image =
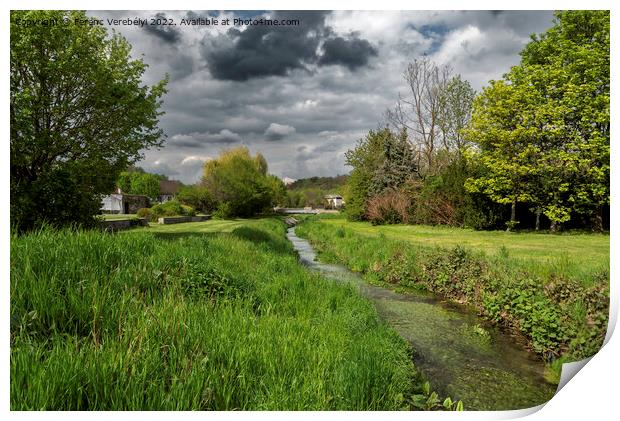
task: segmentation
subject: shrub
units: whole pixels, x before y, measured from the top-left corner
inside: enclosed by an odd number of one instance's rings
[[[139,208],[137,212],[137,217],[141,218],[145,218],[149,220],[149,221],[152,220],[153,216],[154,216],[152,210],[149,208]]]
[[[186,205],[181,205],[181,210],[183,215],[190,216],[195,216],[196,214],[196,212],[194,208],[190,206]]]
[[[399,190],[392,190],[384,194],[371,198],[367,203],[366,217],[374,224],[388,224],[407,223],[410,221],[409,212],[411,204],[408,196],[403,192]]]

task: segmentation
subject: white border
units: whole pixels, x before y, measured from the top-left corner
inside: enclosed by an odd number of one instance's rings
[[[431,2],[421,2],[384,0],[380,1],[344,1],[338,2],[322,0],[295,2],[278,0],[246,1],[239,0],[221,1],[188,1],[184,0],[170,1],[155,0],[151,1],[110,0],[106,1],[82,1],[72,0],[51,2],[42,0],[3,1],[2,53],[4,87],[2,106],[4,121],[4,153],[0,153],[0,169],[3,173],[3,181],[0,192],[0,197],[4,198],[0,207],[0,216],[4,222],[0,228],[2,269],[2,298],[4,305],[2,315],[2,359],[0,397],[4,413],[9,412],[9,266],[9,168],[9,60],[9,9],[46,9],[55,8],[105,10],[168,10],[205,9],[222,10],[288,9],[357,10],[525,10],[568,9],[612,9],[612,83],[612,121],[617,121],[617,101],[615,95],[619,87],[616,79],[617,61],[618,21],[615,17],[618,9],[617,2],[598,0],[583,1],[569,0],[541,0],[502,1],[474,0],[466,3],[454,0],[435,0]],[[617,318],[618,309],[617,252],[618,248],[617,235],[611,235],[611,284],[612,308],[608,342],[568,384],[548,403],[531,415],[530,419],[539,420],[553,418],[609,419],[616,410],[616,391],[619,371],[618,357],[620,353],[617,336],[611,335]],[[229,413],[220,412],[212,415],[220,419],[236,419],[249,417],[263,419],[288,419],[292,416],[308,420],[321,417],[376,419],[387,417],[397,419],[421,418],[426,419],[504,419],[522,416],[531,411],[440,413],[327,412]],[[202,418],[211,414],[199,413],[128,412],[96,413],[61,413],[57,412],[35,413],[13,413],[7,414],[13,418],[40,418],[61,419],[77,417],[95,419],[112,416],[127,419],[145,416],[155,419],[167,419],[174,417]],[[614,234],[618,228],[615,218],[618,214],[616,187],[619,182],[616,169],[616,149],[612,140],[612,184],[611,229]],[[611,138],[617,137],[614,126]]]

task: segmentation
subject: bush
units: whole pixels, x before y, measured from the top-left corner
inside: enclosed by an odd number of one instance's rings
[[[137,212],[137,217],[141,218],[145,218],[150,221],[152,220],[154,215],[151,209],[149,208],[139,208]]]
[[[383,194],[369,199],[367,203],[366,217],[374,224],[390,224],[407,223],[410,221],[409,212],[411,205],[409,198],[403,191],[397,190],[393,190]]]
[[[186,205],[181,205],[182,210],[182,214],[186,216],[196,216],[196,212],[194,208],[190,206]]]

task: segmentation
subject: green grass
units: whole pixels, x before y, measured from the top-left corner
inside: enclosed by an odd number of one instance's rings
[[[406,290],[410,288],[429,290],[449,299],[474,306],[481,315],[513,332],[523,334],[528,340],[533,350],[548,358],[554,358],[563,355],[570,359],[580,359],[593,355],[601,346],[606,333],[609,299],[609,254],[604,255],[601,250],[608,246],[608,237],[600,235],[550,235],[519,233],[478,232],[458,229],[398,225],[376,227],[363,223],[350,223],[341,218],[315,217],[304,220],[296,229],[297,234],[309,239],[324,261],[343,263],[355,271],[363,273],[369,282]],[[544,251],[544,259],[537,254],[546,240],[549,249]],[[555,242],[567,245],[568,252]]]
[[[133,218],[138,216],[135,214],[104,214],[96,216],[108,221],[117,220],[124,220]]]
[[[610,238],[608,234],[578,233],[549,234],[545,233],[493,231],[478,231],[467,229],[437,226],[411,225],[388,225],[374,226],[366,222],[348,222],[342,217],[323,217],[321,222],[334,227],[345,226],[357,233],[377,238],[380,234],[390,239],[406,241],[417,246],[451,248],[460,246],[492,257],[501,254],[514,266],[526,269],[536,274],[547,278],[554,275],[568,276],[586,284],[595,279],[599,279],[601,273],[608,275],[610,264]]]
[[[409,399],[423,387],[409,356],[408,345],[379,319],[373,306],[350,286],[333,283],[299,265],[289,242],[284,237],[284,224],[275,220],[239,220],[158,226],[115,234],[94,231],[42,230],[11,238],[11,316],[10,401],[12,410],[102,410],[301,409],[308,410],[345,409],[353,410],[409,408]]]

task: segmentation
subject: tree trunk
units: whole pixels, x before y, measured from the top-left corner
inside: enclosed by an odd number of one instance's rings
[[[536,214],[535,227],[535,231],[539,231],[540,227],[540,221],[541,211],[540,209],[536,209]]]
[[[552,220],[551,221],[550,228],[550,232],[554,233],[558,231],[558,223],[556,221]]]
[[[602,205],[597,208],[596,214],[593,216],[592,221],[592,231],[597,232],[603,232],[603,207]]]
[[[512,204],[511,205],[511,212],[510,223],[509,223],[506,231],[509,232],[510,232],[515,225],[516,221],[516,200],[513,200]]]

